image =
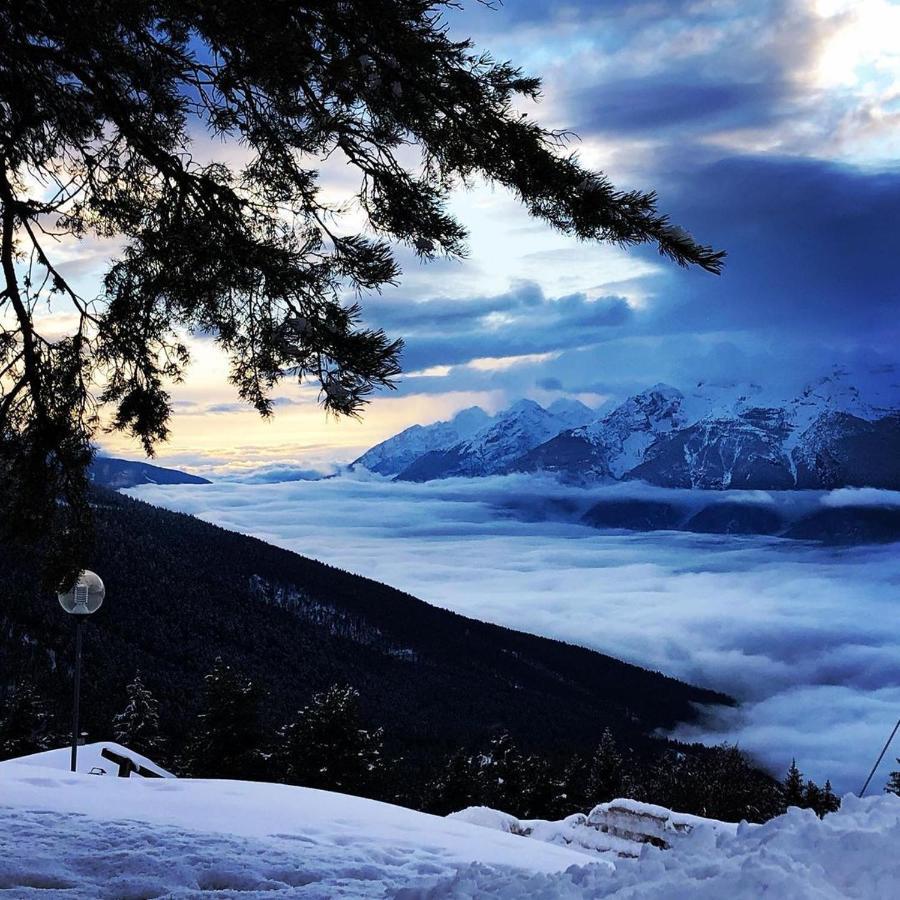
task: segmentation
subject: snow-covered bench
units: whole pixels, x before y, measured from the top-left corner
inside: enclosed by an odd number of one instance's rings
[[[164,777],[160,773],[136,761],[130,756],[114,751],[107,747],[101,748],[101,756],[106,759],[112,762],[118,766],[118,777],[129,777],[133,773],[142,777],[155,778],[159,778]]]
[[[520,820],[511,815],[485,807],[471,807],[449,816],[474,824],[546,842],[565,846],[589,854],[614,854],[620,857],[640,857],[644,845],[648,844],[667,851],[698,827],[735,834],[738,825],[675,812],[666,808],[628,799],[617,799],[597,806],[588,814],[573,814],[560,821],[536,820]]]

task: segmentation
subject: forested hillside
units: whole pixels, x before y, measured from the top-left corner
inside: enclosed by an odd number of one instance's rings
[[[118,489],[144,484],[206,484],[210,483],[207,479],[175,469],[160,467],[144,462],[101,456],[96,456],[91,463],[89,474],[92,483],[97,486]]]
[[[104,577],[108,600],[86,627],[83,722],[93,738],[107,737],[112,716],[123,705],[125,685],[139,667],[160,701],[163,726],[177,741],[197,713],[203,677],[218,656],[253,679],[266,693],[264,715],[272,725],[285,720],[317,690],[348,682],[361,692],[364,715],[385,727],[388,747],[414,757],[429,757],[507,730],[529,750],[590,749],[607,726],[635,749],[651,747],[650,732],[696,716],[694,704],[728,702],[727,698],[581,648],[481,623],[426,604],[402,592],[189,517],[102,491],[97,504],[98,541],[90,566]],[[39,575],[27,557],[7,551],[1,553],[0,669],[5,688],[15,677],[31,679],[66,710],[71,686],[72,626],[52,596],[41,593]]]

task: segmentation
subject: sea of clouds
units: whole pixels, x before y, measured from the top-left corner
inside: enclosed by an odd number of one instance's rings
[[[829,777],[838,790],[858,790],[900,710],[900,557],[896,545],[836,548],[766,537],[734,537],[677,533],[601,533],[576,521],[599,497],[649,495],[703,503],[711,498],[624,484],[589,491],[526,475],[471,480],[457,479],[420,484],[396,483],[375,476],[353,475],[322,480],[267,484],[147,485],[127,492],[138,498],[198,517],[401,588],[429,602],[477,618],[573,642],[700,684],[726,691],[741,701],[740,707],[678,731],[676,737],[714,742],[732,740],[778,774],[795,758],[805,772],[819,781]],[[804,510],[820,504],[897,502],[897,495],[840,491],[829,494],[744,495],[751,502],[788,504]],[[880,790],[891,760],[882,766],[875,790]]]

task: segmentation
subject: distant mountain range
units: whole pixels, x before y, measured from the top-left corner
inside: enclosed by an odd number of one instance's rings
[[[93,460],[89,472],[90,479],[96,485],[117,490],[147,484],[210,484],[207,479],[177,470],[157,466],[142,462],[99,456]]]
[[[448,422],[412,427],[369,450],[353,464],[404,481],[424,481],[455,476],[473,477],[520,472],[549,472],[568,482],[589,483],[636,480],[663,487],[720,490],[827,489],[850,486],[900,489],[900,375],[894,367],[883,367],[858,377],[838,368],[783,400],[755,384],[699,384],[685,391],[660,383],[631,397],[602,416],[575,400],[558,401],[546,409],[531,400],[523,400],[492,417],[477,407],[463,411]]]
[[[549,439],[563,431],[589,422],[594,416],[593,410],[576,400],[560,399],[546,409],[531,400],[522,400],[495,416],[491,416],[479,407],[472,407],[457,413],[452,420],[426,426],[414,425],[372,448],[353,463],[382,475],[399,476],[404,480],[423,481],[444,477],[489,475],[501,471],[537,444]]]

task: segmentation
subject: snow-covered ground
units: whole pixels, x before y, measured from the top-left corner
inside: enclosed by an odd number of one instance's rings
[[[234,781],[100,777],[39,766],[33,761],[0,763],[0,896],[144,898],[157,897],[231,896],[240,890],[242,897],[294,896],[318,898],[381,897],[401,889],[430,885],[475,862],[490,868],[527,874],[554,873],[584,862],[584,856],[572,850],[519,837],[360,798],[297,787]]]
[[[296,787],[232,781],[100,777],[67,773],[61,765],[46,766],[33,759],[0,763],[0,896],[55,898],[245,897],[352,898],[377,897],[414,898],[642,898],[740,900],[759,897],[894,900],[900,884],[900,798],[885,795],[862,800],[847,796],[841,811],[820,822],[811,812],[796,810],[763,826],[695,827],[664,850],[646,844],[635,859],[547,843],[561,829],[539,828],[529,837],[509,832],[510,818],[490,811],[445,819],[359,798]]]
[[[117,775],[118,766],[115,761],[103,756],[103,749],[128,757],[137,766],[145,767],[163,778],[174,778],[172,774],[158,765],[150,759],[118,743],[108,741],[79,746],[77,753],[77,773]],[[63,747],[37,753],[15,760],[16,765],[28,765],[70,773],[71,759],[71,747]]]

